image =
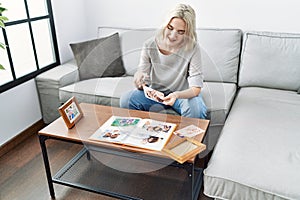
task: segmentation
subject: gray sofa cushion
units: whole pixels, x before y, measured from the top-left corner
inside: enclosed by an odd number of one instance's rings
[[[211,151],[217,142],[220,132],[222,129],[229,111],[233,102],[236,92],[237,88],[236,84],[231,83],[211,82],[204,82],[204,86],[202,89],[201,93],[207,107],[207,111],[208,119],[210,119],[209,129],[208,130],[204,142],[207,146],[207,150],[198,156],[202,157],[204,156],[210,151]]]
[[[125,70],[123,64],[121,56],[121,51],[119,37],[119,33],[114,34],[107,37],[87,41],[78,43],[70,44],[72,50],[78,66],[79,74],[81,80],[89,79],[91,78],[110,77],[121,76],[125,74]]]
[[[110,77],[98,78],[90,79],[82,81],[63,87],[59,89],[59,94],[61,102],[64,102],[70,98],[70,97],[75,96],[79,102],[93,103],[98,104],[110,106],[114,106],[119,107],[119,99],[125,91],[129,91],[135,88],[133,81],[133,76],[128,76],[126,77]]]
[[[121,96],[124,92],[132,90],[136,88],[133,82],[133,76],[127,76],[123,77],[108,77],[91,79],[82,81],[63,87],[59,89],[59,93],[60,101],[64,102],[73,96],[75,96],[79,103],[80,102],[90,103],[104,105],[108,106],[119,107],[119,101]],[[174,115],[178,115],[178,113],[172,109],[167,109],[166,111],[162,111],[162,113],[172,114]]]
[[[300,178],[299,168],[300,164],[300,150],[299,145],[300,137],[299,130],[300,108],[300,97],[296,92],[292,91],[250,87],[246,87],[240,89],[232,107],[212,156],[207,167],[204,172],[204,191],[207,195],[222,199],[254,199],[265,196],[263,199],[277,199],[272,196],[277,196],[288,199],[300,199],[300,186],[299,182]],[[263,193],[269,193],[269,195],[263,195]]]
[[[208,115],[209,120],[210,118],[210,125],[224,125],[227,115],[232,104],[236,93],[237,88],[236,84],[230,83],[207,82],[204,82],[204,86],[201,92],[202,95],[205,103],[207,107]]]
[[[241,47],[242,39],[242,31],[238,29],[197,29],[198,42],[199,42],[201,49],[202,62],[203,68],[203,72],[205,81],[226,82],[237,83],[237,76],[239,64],[240,51]]]
[[[300,86],[300,61],[299,57],[300,53],[300,34],[275,33],[261,32],[246,32],[244,35],[244,39],[241,60],[241,64],[239,82],[239,86],[243,87],[248,86],[256,86],[297,91]]]

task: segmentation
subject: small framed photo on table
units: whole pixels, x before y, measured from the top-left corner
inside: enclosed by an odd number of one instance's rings
[[[68,101],[58,108],[59,112],[61,115],[64,121],[69,129],[73,127],[77,121],[79,121],[83,115],[83,113],[75,97],[73,97],[68,100]]]

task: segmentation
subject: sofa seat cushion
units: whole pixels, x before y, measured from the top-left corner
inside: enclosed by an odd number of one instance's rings
[[[209,196],[224,199],[256,199],[263,196],[267,199],[278,199],[273,196],[291,199],[300,199],[300,175],[299,171],[300,165],[300,129],[299,125],[300,113],[300,97],[296,92],[272,89],[251,87],[240,89],[232,107],[212,156],[207,167],[204,171],[204,193]]]
[[[211,82],[204,82],[204,86],[201,92],[204,100],[207,107],[207,117],[210,121],[209,127],[207,131],[206,137],[204,138],[204,142],[207,146],[206,151],[199,155],[201,157],[205,156],[208,152],[212,150],[217,142],[221,131],[223,127],[236,93],[237,88],[236,84],[231,83]]]
[[[119,107],[119,99],[125,91],[129,91],[135,88],[133,81],[133,76],[128,76],[126,77],[109,77],[97,78],[80,81],[70,85],[60,88],[59,91],[60,100],[62,103],[66,101],[74,95],[78,101],[78,102],[82,102],[98,104],[111,106],[115,106]]]
[[[210,118],[210,125],[222,125],[224,124],[230,108],[234,99],[236,92],[237,88],[236,84],[231,83],[211,82],[204,82],[204,86],[201,92],[205,103],[207,107],[208,117],[209,120]]]

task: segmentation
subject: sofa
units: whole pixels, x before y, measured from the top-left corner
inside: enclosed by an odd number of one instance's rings
[[[246,31],[236,29],[197,29],[198,42],[201,48],[202,69],[205,81],[201,92],[208,109],[208,117],[210,124],[204,142],[207,146],[207,150],[198,156],[203,157],[213,150],[212,155],[204,172],[204,193],[208,196],[219,199],[300,199],[300,174],[297,170],[300,166],[300,128],[298,124],[300,117],[300,35],[296,34]],[[74,55],[73,59],[41,74],[35,78],[44,122],[48,124],[60,116],[56,109],[74,95],[79,102],[93,103],[118,107],[120,97],[124,92],[134,89],[133,76],[139,61],[140,52],[144,41],[155,33],[156,29],[135,29],[116,27],[99,27],[97,38],[85,41],[80,41],[69,44]],[[175,111],[170,109],[162,112],[177,115]]]

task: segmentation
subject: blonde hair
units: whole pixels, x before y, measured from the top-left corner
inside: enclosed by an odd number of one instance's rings
[[[179,18],[185,21],[186,25],[185,36],[185,40],[186,50],[191,49],[193,48],[194,44],[197,40],[196,29],[196,15],[194,10],[190,5],[184,4],[179,4],[175,6],[175,8],[170,11],[167,16],[165,21],[162,25],[156,36],[161,41],[164,37],[164,32],[167,26],[173,18]]]

